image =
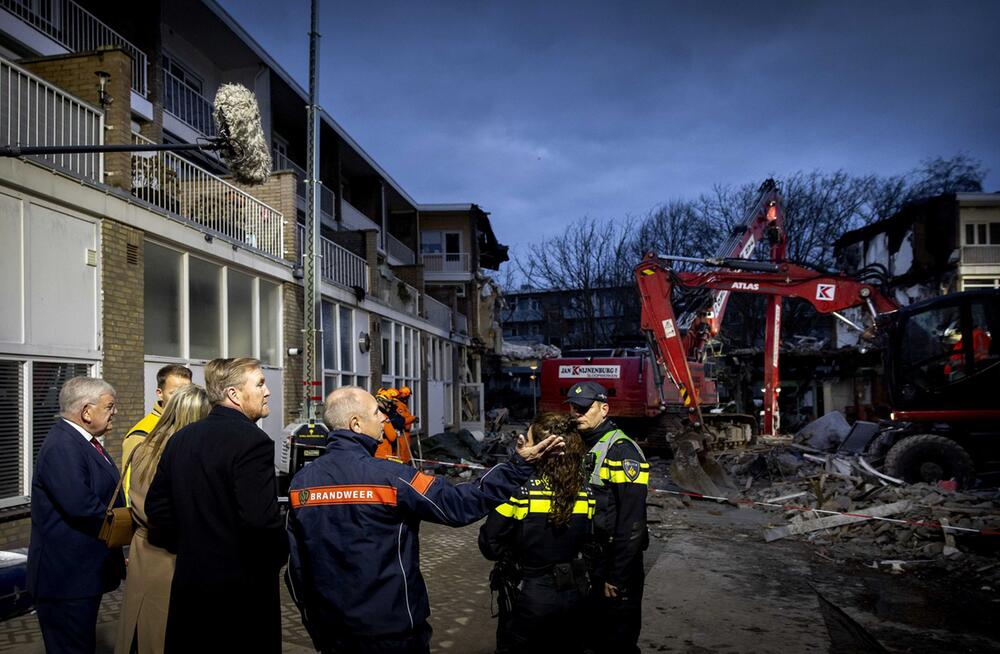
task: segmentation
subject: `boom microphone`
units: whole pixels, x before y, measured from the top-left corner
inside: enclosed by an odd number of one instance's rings
[[[219,154],[232,172],[237,181],[247,184],[256,185],[266,182],[270,176],[272,169],[271,157],[264,137],[258,105],[254,94],[244,86],[239,84],[222,84],[215,97],[214,117],[219,137]]]

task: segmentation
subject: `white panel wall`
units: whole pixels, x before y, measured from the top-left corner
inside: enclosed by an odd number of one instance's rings
[[[29,208],[27,256],[29,312],[28,317],[28,336],[32,344],[93,350],[97,350],[97,267],[87,265],[87,250],[97,250],[97,224],[32,203]]]
[[[0,342],[15,343],[24,343],[23,319],[24,315],[23,270],[23,243],[22,202],[19,198],[0,194],[0,300],[4,309],[0,312]]]

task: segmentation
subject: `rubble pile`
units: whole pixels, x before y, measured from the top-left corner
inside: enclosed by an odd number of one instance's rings
[[[885,481],[862,467],[858,461],[840,457],[811,455],[794,446],[753,450],[728,456],[723,462],[748,500],[752,500],[758,507],[780,513],[784,520],[774,528],[765,530],[765,541],[791,537],[801,538],[850,558],[865,558],[898,572],[914,566],[930,563],[975,571],[989,588],[1000,589],[1000,564],[995,556],[1000,550],[1000,536],[992,534],[1000,531],[1000,489],[956,491],[950,483],[897,485]]]

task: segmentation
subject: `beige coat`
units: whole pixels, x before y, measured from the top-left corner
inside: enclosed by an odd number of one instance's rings
[[[115,650],[116,654],[129,654],[133,636],[137,638],[137,651],[141,654],[163,652],[171,583],[174,572],[175,557],[165,550],[150,544],[148,540],[147,520],[144,507],[146,494],[152,481],[152,475],[144,479],[143,475],[148,465],[154,472],[158,462],[150,454],[148,448],[143,445],[136,450],[131,465],[132,477],[128,495],[137,527],[130,545],[126,579],[119,624],[119,635]]]

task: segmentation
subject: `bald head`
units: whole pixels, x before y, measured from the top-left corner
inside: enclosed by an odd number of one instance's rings
[[[378,441],[383,439],[383,424],[387,419],[376,399],[367,391],[359,387],[353,386],[340,388],[330,393],[325,402],[324,413],[324,419],[328,427],[332,430],[345,430],[366,435]]]

